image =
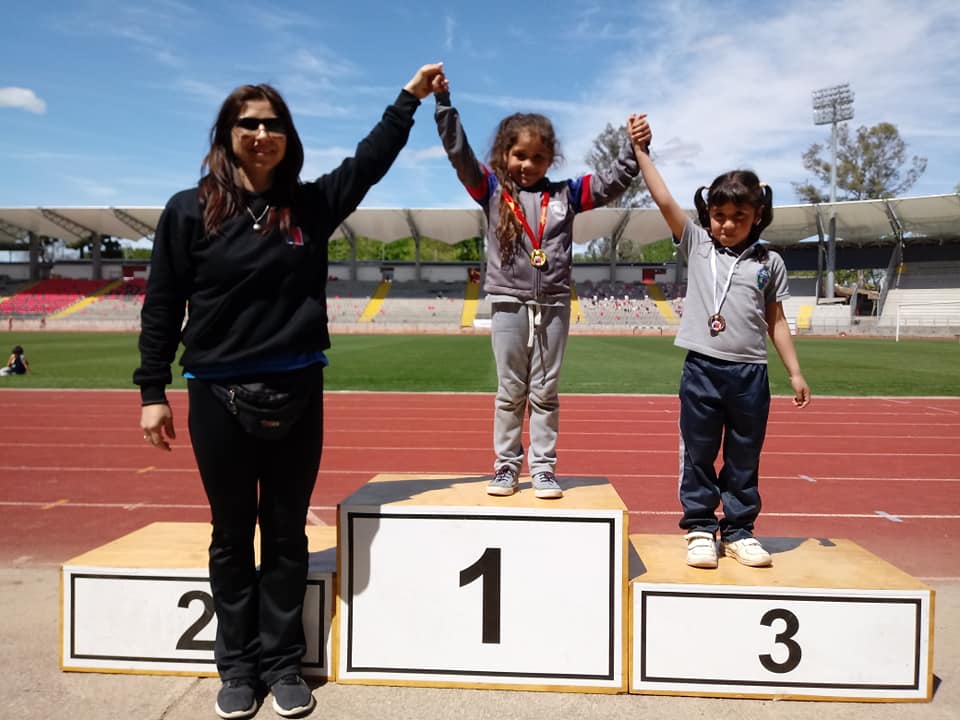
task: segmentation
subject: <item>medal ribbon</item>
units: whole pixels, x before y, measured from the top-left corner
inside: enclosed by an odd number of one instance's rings
[[[545,191],[542,195],[538,234],[535,236],[522,210],[511,196],[510,194],[503,190],[502,197],[517,218],[522,224],[527,233],[530,238],[533,249],[538,251],[541,247],[542,239],[546,222],[547,208],[550,198],[550,194]]]
[[[758,243],[754,242],[738,255],[730,267],[726,280],[718,298],[717,295],[717,257],[718,251],[715,245],[711,244],[710,264],[713,278],[715,315],[719,315],[723,303],[730,287],[735,269],[740,260],[747,256]]]

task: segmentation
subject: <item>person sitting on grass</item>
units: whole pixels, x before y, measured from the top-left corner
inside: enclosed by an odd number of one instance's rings
[[[30,367],[21,345],[15,345],[12,350],[5,367],[0,369],[0,375],[22,375],[30,372]]]

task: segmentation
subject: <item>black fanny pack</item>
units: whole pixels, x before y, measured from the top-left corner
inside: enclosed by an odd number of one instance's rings
[[[286,436],[314,397],[318,384],[322,378],[322,364],[316,364],[300,370],[263,377],[255,381],[211,381],[210,387],[213,394],[236,419],[247,433],[261,438],[276,439]]]

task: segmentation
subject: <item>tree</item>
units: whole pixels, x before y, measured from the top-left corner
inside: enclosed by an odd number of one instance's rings
[[[915,156],[907,161],[907,145],[901,137],[896,126],[890,123],[880,123],[870,128],[863,126],[857,129],[855,137],[851,137],[848,125],[844,123],[837,127],[836,185],[838,200],[857,200],[886,198],[900,195],[913,186],[926,169],[927,159]],[[799,199],[812,203],[829,202],[832,157],[830,146],[815,143],[803,155],[803,166],[817,178],[814,182],[792,183]]]
[[[624,144],[629,142],[626,126],[622,125],[617,128],[608,123],[603,131],[594,139],[593,144],[585,159],[588,166],[595,172],[611,167],[619,156]],[[610,207],[628,208],[651,207],[652,199],[641,177],[637,176],[626,190]],[[610,254],[611,238],[599,238],[590,241],[586,256],[592,259],[608,258]]]

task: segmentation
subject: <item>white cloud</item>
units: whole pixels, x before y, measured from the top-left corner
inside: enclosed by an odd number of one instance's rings
[[[407,149],[400,156],[415,163],[422,161],[430,161],[440,159],[447,161],[447,155],[442,145],[438,144],[429,147],[417,150]]]
[[[46,111],[46,102],[37,96],[34,91],[26,88],[14,87],[0,87],[0,107],[6,107],[20,109],[37,114],[44,114]]]
[[[295,52],[290,59],[290,65],[298,71],[329,80],[340,80],[345,77],[356,74],[356,67],[350,62],[340,57],[333,57],[330,53],[319,50],[312,51],[301,49]]]
[[[649,112],[656,153],[662,150],[661,169],[677,198],[692,197],[694,188],[735,167],[752,167],[777,190],[782,202],[793,200],[792,182],[807,179],[800,157],[810,144],[829,138],[829,128],[812,125],[811,91],[848,81],[856,94],[854,126],[891,122],[898,126],[912,153],[924,154],[919,141],[928,136],[952,135],[960,124],[960,104],[956,103],[954,72],[960,61],[960,4],[937,0],[920,6],[896,0],[875,0],[866,11],[859,0],[841,0],[829,3],[809,2],[763,6],[731,15],[726,4],[664,3],[632,20],[621,51],[607,72],[600,73],[590,95],[575,99],[579,111],[561,119],[559,133],[565,139],[568,162],[578,165],[606,123],[619,124],[632,112]],[[697,146],[703,151],[674,158],[671,149]]]
[[[178,91],[195,97],[209,104],[218,109],[230,90],[209,83],[187,78],[181,78],[173,81],[173,86]]]
[[[454,47],[454,36],[456,28],[456,20],[452,16],[447,15],[444,20],[444,28],[445,32],[444,35],[443,48],[446,50],[452,50]]]
[[[63,179],[70,184],[74,186],[81,195],[94,200],[105,201],[110,198],[119,196],[119,191],[115,186],[107,185],[98,180],[85,177],[65,175]]]
[[[458,101],[466,101],[486,106],[499,108],[511,112],[535,112],[561,114],[575,114],[583,109],[582,105],[576,101],[559,100],[503,95],[488,95],[466,92],[458,94]]]
[[[305,102],[301,101],[297,102],[295,108],[291,108],[291,112],[297,117],[302,116],[306,117],[327,118],[344,118],[352,116],[351,107],[336,105],[319,101],[308,101]]]

